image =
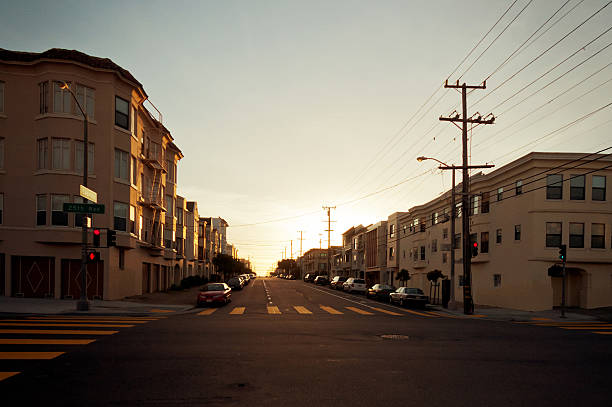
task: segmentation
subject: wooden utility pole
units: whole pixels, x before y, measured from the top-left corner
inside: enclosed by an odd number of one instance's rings
[[[328,222],[328,230],[324,230],[328,232],[328,240],[327,261],[328,266],[327,269],[327,275],[330,276],[331,274],[331,257],[330,259],[331,251],[331,245],[330,234],[332,230],[331,227],[331,209],[336,209],[335,205],[334,207],[328,206],[323,206],[323,210],[327,210]]]
[[[459,81],[454,84],[449,85],[447,80],[445,84],[445,88],[461,89],[462,97],[462,115],[456,114],[450,117],[440,117],[439,120],[444,121],[450,121],[462,130],[462,172],[462,229],[463,251],[463,277],[464,281],[463,290],[464,314],[473,314],[474,308],[471,287],[471,248],[469,222],[470,209],[469,206],[469,172],[467,135],[468,129],[468,123],[473,124],[492,124],[495,118],[491,113],[483,117],[478,113],[469,117],[467,115],[467,89],[486,89],[486,81],[481,85],[459,85]],[[462,122],[462,126],[458,126],[455,122]]]
[[[293,240],[289,241],[291,242],[291,247],[290,245],[291,249],[290,254],[290,258],[293,259],[293,244],[292,246]]]

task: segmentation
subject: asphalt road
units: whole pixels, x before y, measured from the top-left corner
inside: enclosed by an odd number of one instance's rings
[[[2,405],[155,406],[340,406],[544,406],[611,405],[612,335],[592,333],[595,328],[575,329],[451,317],[429,311],[407,310],[297,281],[258,278],[242,291],[234,293],[232,303],[223,307],[198,309],[182,315],[161,315],[157,318],[113,317],[99,320],[80,317],[53,317],[57,322],[22,317],[0,323],[0,372],[21,372],[0,382]],[[27,343],[32,340],[96,340],[88,344]],[[45,351],[48,359],[23,359]],[[54,332],[49,334],[33,333],[38,330]],[[600,332],[612,332],[602,325]],[[86,334],[87,330],[106,333]]]

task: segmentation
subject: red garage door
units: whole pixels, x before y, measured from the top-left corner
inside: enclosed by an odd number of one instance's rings
[[[61,293],[62,298],[71,298],[75,299],[80,298],[82,281],[81,270],[81,260],[67,259],[61,259],[61,274],[62,278]],[[87,297],[90,299],[103,299],[103,288],[104,272],[103,261],[87,264]]]
[[[54,271],[55,265],[53,257],[14,256],[11,256],[12,295],[29,298],[33,298],[54,297],[55,276]]]

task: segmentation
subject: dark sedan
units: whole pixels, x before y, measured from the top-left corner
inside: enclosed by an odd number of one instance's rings
[[[392,286],[383,284],[376,284],[367,290],[366,295],[368,298],[386,301],[389,301],[389,297],[390,293],[395,292],[396,288]]]
[[[197,297],[197,306],[201,306],[207,304],[226,304],[231,302],[231,288],[227,284],[223,283],[210,283],[204,286],[203,286]]]
[[[399,287],[395,292],[391,293],[389,297],[392,304],[398,303],[401,306],[417,306],[421,308],[425,308],[428,301],[428,297],[424,294],[422,290],[418,288],[404,287]]]

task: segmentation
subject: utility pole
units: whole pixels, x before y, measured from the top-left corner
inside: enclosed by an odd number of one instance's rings
[[[327,271],[329,277],[331,274],[331,245],[330,234],[332,230],[331,227],[331,209],[336,209],[335,205],[334,207],[328,206],[323,206],[323,210],[327,210],[328,222],[328,230],[324,230],[328,232],[328,240],[327,261],[328,264]]]
[[[300,263],[299,267],[300,269],[300,278],[303,278],[303,274],[302,263],[303,262],[302,257],[302,242],[303,238],[302,235],[303,231],[299,230],[301,231],[297,231],[300,233],[300,255],[299,259]]]
[[[289,241],[291,242],[291,245],[290,258],[293,259],[293,251],[292,244],[293,240]]]
[[[473,124],[492,124],[496,118],[491,114],[482,117],[478,112],[468,118],[467,113],[467,89],[486,89],[486,81],[481,85],[459,85],[459,80],[455,84],[448,85],[448,79],[443,87],[448,88],[461,89],[462,97],[462,115],[456,114],[450,117],[440,117],[439,120],[444,121],[450,121],[462,130],[462,229],[463,251],[463,280],[464,278],[463,292],[464,314],[473,314],[474,308],[471,286],[471,251],[469,221],[470,208],[469,207],[469,200],[468,147],[467,141],[468,123]],[[462,127],[458,126],[455,122],[462,122]]]

